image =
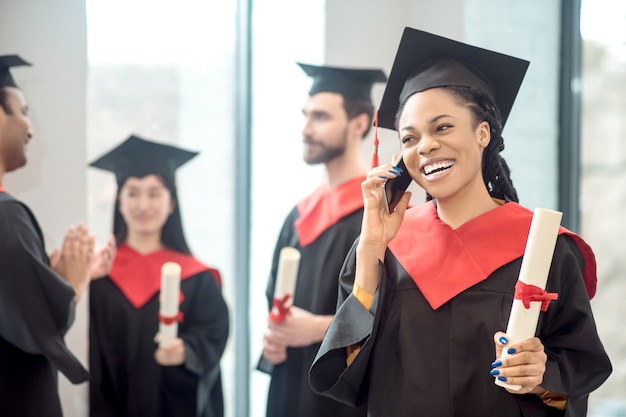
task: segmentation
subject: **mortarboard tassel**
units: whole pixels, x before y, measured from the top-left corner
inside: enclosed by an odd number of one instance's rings
[[[375,116],[375,135],[373,145],[374,143],[374,148],[372,158],[372,163],[371,168],[375,168],[379,165],[378,152],[379,141],[378,134],[378,111],[377,109]]]

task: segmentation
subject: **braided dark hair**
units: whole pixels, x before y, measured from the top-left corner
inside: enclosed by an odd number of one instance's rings
[[[466,106],[472,111],[476,125],[484,120],[489,124],[491,136],[489,144],[484,150],[482,160],[482,173],[484,182],[491,197],[508,201],[519,202],[517,192],[510,178],[510,170],[505,160],[500,154],[506,148],[501,134],[502,130],[502,125],[500,113],[493,100],[490,96],[478,90],[467,87],[457,86],[445,86],[444,88],[448,91],[457,99],[459,103]],[[399,109],[396,120],[398,119],[406,102],[406,99]],[[432,196],[426,193],[426,201],[432,200]]]

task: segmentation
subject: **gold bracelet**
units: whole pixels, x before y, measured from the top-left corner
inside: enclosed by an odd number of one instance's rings
[[[363,306],[368,310],[370,310],[374,299],[374,295],[370,294],[358,286],[355,281],[353,285],[353,289],[352,293]]]

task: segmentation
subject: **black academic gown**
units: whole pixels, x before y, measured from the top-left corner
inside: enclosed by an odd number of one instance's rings
[[[297,207],[292,210],[285,221],[277,241],[266,295],[271,309],[280,251],[285,246],[295,247],[301,254],[294,305],[318,315],[332,315],[336,312],[339,272],[346,255],[360,231],[362,220],[362,198],[360,194],[360,180],[356,180],[349,186],[353,187],[353,196],[360,198],[360,207],[344,216],[325,229],[315,240],[303,246],[294,225],[300,217]],[[257,369],[272,374],[267,401],[267,417],[365,417],[365,407],[354,408],[313,392],[308,384],[308,372],[321,343],[316,343],[307,347],[287,349],[287,360],[279,365],[273,366],[261,357]],[[343,196],[351,200],[344,207],[356,202],[353,197]]]
[[[153,357],[157,345],[153,340],[158,330],[159,294],[154,294],[140,309],[133,306],[109,277],[93,280],[90,287],[90,371],[93,377],[90,386],[90,417],[131,417],[140,416],[163,417],[223,417],[222,385],[219,363],[227,341],[229,324],[228,311],[219,286],[211,272],[205,271],[181,280],[181,291],[184,297],[179,309],[184,315],[178,326],[179,336],[184,340],[186,357],[185,363],[179,366],[160,366]]]
[[[39,226],[32,212],[23,204],[4,192],[0,192],[0,415],[8,417],[61,417],[62,413],[58,392],[57,379],[59,369],[73,383],[85,382],[90,376],[77,359],[68,349],[63,339],[74,318],[74,292],[70,285],[50,268]]]
[[[384,262],[380,264],[381,284],[376,293],[371,313],[351,293],[354,281],[356,244],[350,253],[341,274],[341,289],[343,302],[331,324],[310,372],[310,382],[315,391],[352,404],[367,403],[369,417],[405,417],[550,416],[582,417],[586,415],[588,394],[601,385],[611,372],[611,365],[597,334],[586,287],[582,277],[583,257],[570,236],[563,234],[558,238],[546,290],[558,294],[558,300],[551,303],[547,311],[540,315],[537,334],[544,345],[548,360],[542,386],[548,390],[568,395],[569,401],[565,413],[544,405],[536,395],[513,395],[495,384],[490,372],[495,356],[493,333],[506,328],[521,263],[520,257],[500,266],[485,279],[466,289],[434,309],[391,250],[387,250]],[[346,368],[346,347],[364,341],[362,348],[350,366]],[[487,243],[483,253],[488,255],[493,247]]]

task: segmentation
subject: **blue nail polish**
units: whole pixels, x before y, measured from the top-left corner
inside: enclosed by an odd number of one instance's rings
[[[514,348],[509,348],[507,351],[508,354],[514,354],[516,351],[516,349]]]
[[[378,176],[378,178],[384,179],[388,179],[387,178],[386,176]]]
[[[502,362],[499,360],[494,362],[493,361],[492,366],[493,368],[502,366]]]
[[[391,170],[387,171],[395,175],[399,175],[402,173],[397,171],[393,169]]]
[[[505,380],[506,382],[507,378],[502,376],[498,376],[497,379],[504,382]]]
[[[397,166],[392,168],[394,169],[394,170],[399,172],[400,173],[404,172],[404,171],[401,167]]]
[[[494,376],[499,374],[500,372],[500,370],[496,369],[492,369],[490,372],[490,374]]]
[[[505,337],[503,336],[498,339],[501,344],[506,345],[504,344],[508,343],[508,339]]]

